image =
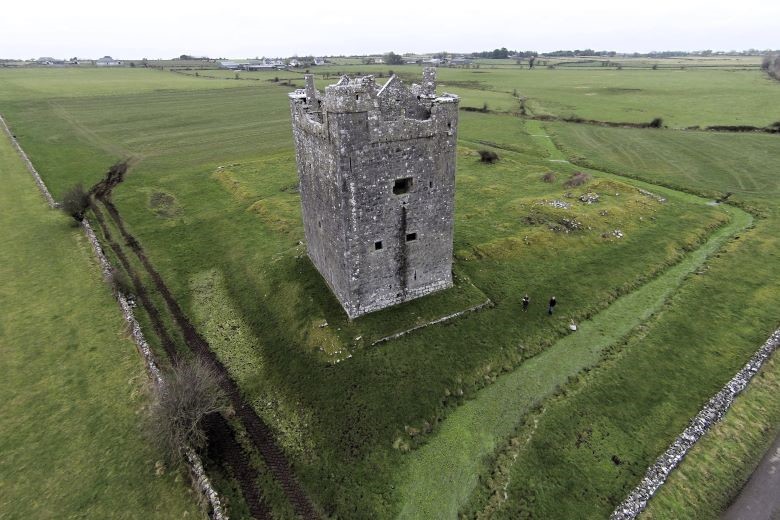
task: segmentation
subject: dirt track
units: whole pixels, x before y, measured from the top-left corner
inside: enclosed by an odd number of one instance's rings
[[[122,179],[109,177],[92,191],[104,206],[119,230],[125,242],[139,259],[166,303],[168,309],[190,349],[218,371],[222,376],[222,385],[239,419],[248,433],[253,444],[280,485],[297,514],[304,519],[315,519],[319,517],[308,495],[297,480],[285,455],[276,443],[271,430],[243,398],[237,384],[231,379],[228,371],[212,351],[208,343],[198,332],[183,312],[180,306],[159,274],[148,259],[142,247],[133,235],[128,232],[117,209],[110,200],[111,191]],[[99,209],[95,208],[95,213],[111,246],[130,275],[142,302],[152,318],[153,325],[165,347],[166,337],[170,340],[159,317],[159,313],[148,297],[137,275],[133,270],[121,248],[113,241]],[[242,490],[248,485],[257,485],[242,481]],[[170,341],[173,354],[175,360],[175,348]],[[248,504],[251,497],[246,497]]]
[[[273,518],[265,501],[261,495],[257,486],[258,473],[247,461],[246,457],[228,423],[221,415],[214,413],[205,418],[205,427],[208,437],[208,453],[212,460],[219,461],[228,468],[240,485],[242,494],[253,518],[260,520]]]

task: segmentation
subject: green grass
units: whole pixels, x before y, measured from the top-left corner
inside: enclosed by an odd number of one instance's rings
[[[721,423],[717,424],[689,453],[683,462],[649,503],[648,508],[640,518],[651,520],[656,519],[698,518],[705,519],[718,517],[730,504],[754,469],[763,453],[769,448],[780,423],[780,401],[777,397],[780,392],[780,366],[776,356],[771,358],[757,375],[743,395],[738,397]]]
[[[434,439],[407,457],[407,468],[400,481],[403,507],[399,518],[454,518],[476,486],[482,461],[494,452],[497,446],[512,433],[527,413],[580,372],[597,364],[608,349],[657,312],[690,273],[697,269],[727,240],[752,222],[750,215],[740,210],[730,210],[731,221],[711,236],[708,241],[660,276],[613,303],[593,318],[581,323],[576,334],[569,335],[486,388],[450,415]],[[682,197],[693,202],[694,197],[643,184],[642,188],[653,188],[657,194],[674,200]],[[698,205],[704,205],[707,201],[699,198]]]
[[[755,67],[755,59],[746,58],[734,61],[714,60],[717,66],[739,65],[735,68],[700,67],[708,61],[696,60],[654,70],[631,68],[621,70],[599,67],[585,68],[579,67],[548,69],[542,66],[531,70],[514,65],[497,68],[463,69],[438,68],[438,75],[442,90],[464,94],[462,106],[480,107],[486,101],[491,109],[516,111],[520,105],[510,96],[514,91],[528,99],[527,106],[535,114],[548,114],[562,117],[577,116],[587,119],[623,122],[648,122],[660,116],[668,126],[677,127],[720,125],[745,125],[764,126],[780,120],[780,110],[776,103],[780,85]],[[355,65],[351,66],[331,66],[311,70],[316,74],[340,72],[387,73],[389,68],[409,79],[420,74],[420,66]],[[744,64],[751,64],[753,68],[739,68]]]
[[[341,327],[338,308],[324,283],[301,254],[302,239],[286,87],[266,81],[213,80],[157,71],[116,71],[123,85],[112,90],[94,70],[55,78],[30,71],[0,71],[0,107],[56,195],[78,180],[92,185],[115,159],[130,156],[135,162],[125,182],[115,191],[115,199],[129,226],[194,322],[202,329],[260,414],[274,427],[303,482],[326,513],[345,518],[389,518],[401,511],[407,497],[398,485],[407,473],[408,452],[437,443],[453,413],[501,375],[520,369],[566,334],[569,320],[585,321],[686,258],[726,219],[723,208],[704,206],[680,196],[662,204],[617,178],[602,174],[582,188],[567,189],[562,184],[579,166],[552,161],[559,153],[542,137],[543,127],[505,114],[461,112],[456,199],[455,272],[496,303],[496,307],[373,348],[353,338],[380,334],[381,315]],[[672,72],[631,72],[620,81],[603,71],[485,69],[440,71],[444,91],[461,92],[477,107],[488,94],[501,110],[511,110],[513,89],[549,105],[570,100],[582,117],[623,120],[636,105],[661,106],[672,100],[680,121],[732,122],[736,107],[717,112],[703,93],[709,81],[724,82],[744,100],[742,114],[766,116],[768,111],[751,107],[772,92],[725,71],[708,71],[677,84]],[[737,319],[746,339],[722,347],[725,365],[700,364],[695,389],[701,397],[720,384],[730,368],[745,358],[756,337],[766,330],[766,315],[750,313]],[[716,167],[725,179],[724,150],[754,158],[773,136],[708,135],[711,160],[701,171],[702,186],[708,185],[707,170]],[[605,144],[633,134],[621,128],[597,144],[566,139],[566,154],[588,157],[587,164],[614,161],[609,170],[620,173],[633,148],[614,151]],[[644,155],[664,168],[627,173],[676,186],[684,183],[661,179],[669,163],[693,150],[663,137],[695,135],[660,131],[641,134],[660,141],[661,154],[648,144]],[[669,429],[635,433],[648,451],[635,468],[663,448],[691,408],[675,401]],[[577,94],[579,82],[655,90],[647,100],[617,93],[618,104]],[[440,314],[454,303],[444,294],[391,312]],[[523,419],[516,414],[488,434],[495,445]],[[495,165],[480,164],[476,151],[483,148],[494,149],[502,159]],[[685,333],[662,336],[665,346],[678,349],[694,336]],[[635,476],[622,474],[608,495],[614,503]],[[555,373],[561,376],[599,359],[595,350],[591,358],[571,358],[572,365]],[[541,305],[553,293],[559,296],[559,312],[550,320]],[[589,207],[576,199],[583,191],[598,191],[602,201]],[[539,479],[554,497],[571,482]],[[751,294],[742,292],[727,301],[729,309],[749,305]],[[519,319],[520,298],[529,291],[534,311]],[[559,142],[565,131],[603,130],[595,127],[554,125]],[[761,221],[745,244],[766,244]],[[577,219],[580,228],[568,233],[561,228],[563,219]],[[573,204],[570,209],[554,208],[547,203],[555,198]],[[552,171],[558,176],[554,183],[541,182],[542,174]],[[627,393],[623,402],[640,409],[647,400],[630,401]],[[419,74],[419,67],[398,68],[403,75]],[[653,374],[647,384],[658,384],[666,374]],[[344,361],[333,364],[324,347]],[[759,191],[773,177],[766,175],[757,184]],[[605,368],[606,379],[623,377]],[[626,235],[622,240],[610,234],[617,228]],[[639,426],[642,417],[633,417],[629,427]],[[685,317],[683,307],[667,314]],[[636,315],[615,324],[629,326]],[[595,499],[605,509],[603,495]]]
[[[118,310],[94,260],[90,246],[80,229],[72,225],[69,218],[46,207],[33,181],[3,134],[0,140],[0,208],[0,237],[4,245],[0,250],[0,360],[3,374],[0,391],[0,503],[3,518],[164,518],[201,516],[187,479],[176,469],[156,473],[156,463],[162,456],[150,447],[139,422],[148,403],[146,373]]]
[[[643,476],[645,469],[684,427],[691,416],[735,373],[778,324],[774,310],[780,302],[780,293],[770,281],[776,279],[777,231],[776,180],[772,168],[780,143],[757,136],[733,136],[727,141],[714,134],[622,130],[608,133],[599,128],[556,124],[549,126],[572,160],[651,180],[709,194],[735,189],[733,200],[763,215],[749,232],[740,234],[683,285],[661,312],[624,347],[620,355],[581,379],[559,399],[548,402],[534,420],[531,433],[524,429],[522,447],[513,449],[517,458],[509,464],[508,500],[489,503],[485,495],[492,489],[488,484],[472,500],[471,511],[490,511],[495,518],[517,518],[529,515],[548,518],[605,517]],[[711,496],[729,496],[749,470],[745,465],[708,471],[709,458],[692,456],[682,467],[708,481],[706,489],[696,496],[673,491],[653,510],[656,517],[675,517],[683,511],[717,512],[726,505],[724,500],[708,504]],[[748,459],[756,461],[766,440],[757,435],[728,444],[713,442],[713,449],[749,453]],[[754,406],[776,409],[780,404],[777,394],[765,394]],[[753,185],[740,187],[749,177]]]

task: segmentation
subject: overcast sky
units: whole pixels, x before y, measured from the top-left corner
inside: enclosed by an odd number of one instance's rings
[[[627,0],[466,1],[433,3],[407,0],[317,1],[236,0],[171,2],[164,0],[136,0],[132,2],[24,0],[6,0],[0,9],[0,58],[29,58],[42,56],[94,58],[109,54],[115,58],[168,58],[184,54],[239,58],[259,56],[328,55],[398,52],[467,52],[504,47],[511,49],[546,51],[581,48],[644,52],[654,50],[730,50],[780,48],[780,0],[651,0],[642,2]]]

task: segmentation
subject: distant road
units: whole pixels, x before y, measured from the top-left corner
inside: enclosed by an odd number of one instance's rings
[[[736,499],[722,517],[722,520],[772,520],[780,518],[780,434],[779,434]]]

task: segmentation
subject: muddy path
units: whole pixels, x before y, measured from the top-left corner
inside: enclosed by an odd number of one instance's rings
[[[128,274],[132,282],[136,297],[138,298],[150,318],[151,324],[155,333],[160,340],[162,346],[172,363],[175,363],[179,358],[175,344],[165,328],[159,311],[150,298],[146,289],[121,248],[114,240],[102,213],[97,205],[93,205],[93,212],[97,221],[108,244]]]
[[[245,401],[238,386],[233,380],[225,366],[218,359],[207,342],[200,334],[184,313],[161,276],[150,262],[143,248],[135,237],[128,231],[118,210],[109,198],[113,185],[98,198],[119,230],[125,242],[142,264],[166,303],[169,311],[180,330],[189,348],[222,375],[222,387],[254,446],[260,454],[292,505],[297,515],[305,519],[315,519],[319,517],[312,502],[294,474],[288,459],[276,442],[271,429],[259,416],[251,405]]]
[[[252,517],[257,520],[263,520],[273,518],[268,505],[260,493],[257,485],[258,475],[256,469],[249,464],[245,453],[240,446],[230,426],[223,416],[217,413],[212,413],[203,420],[208,439],[208,456],[228,469],[235,480],[239,483],[242,494]]]

